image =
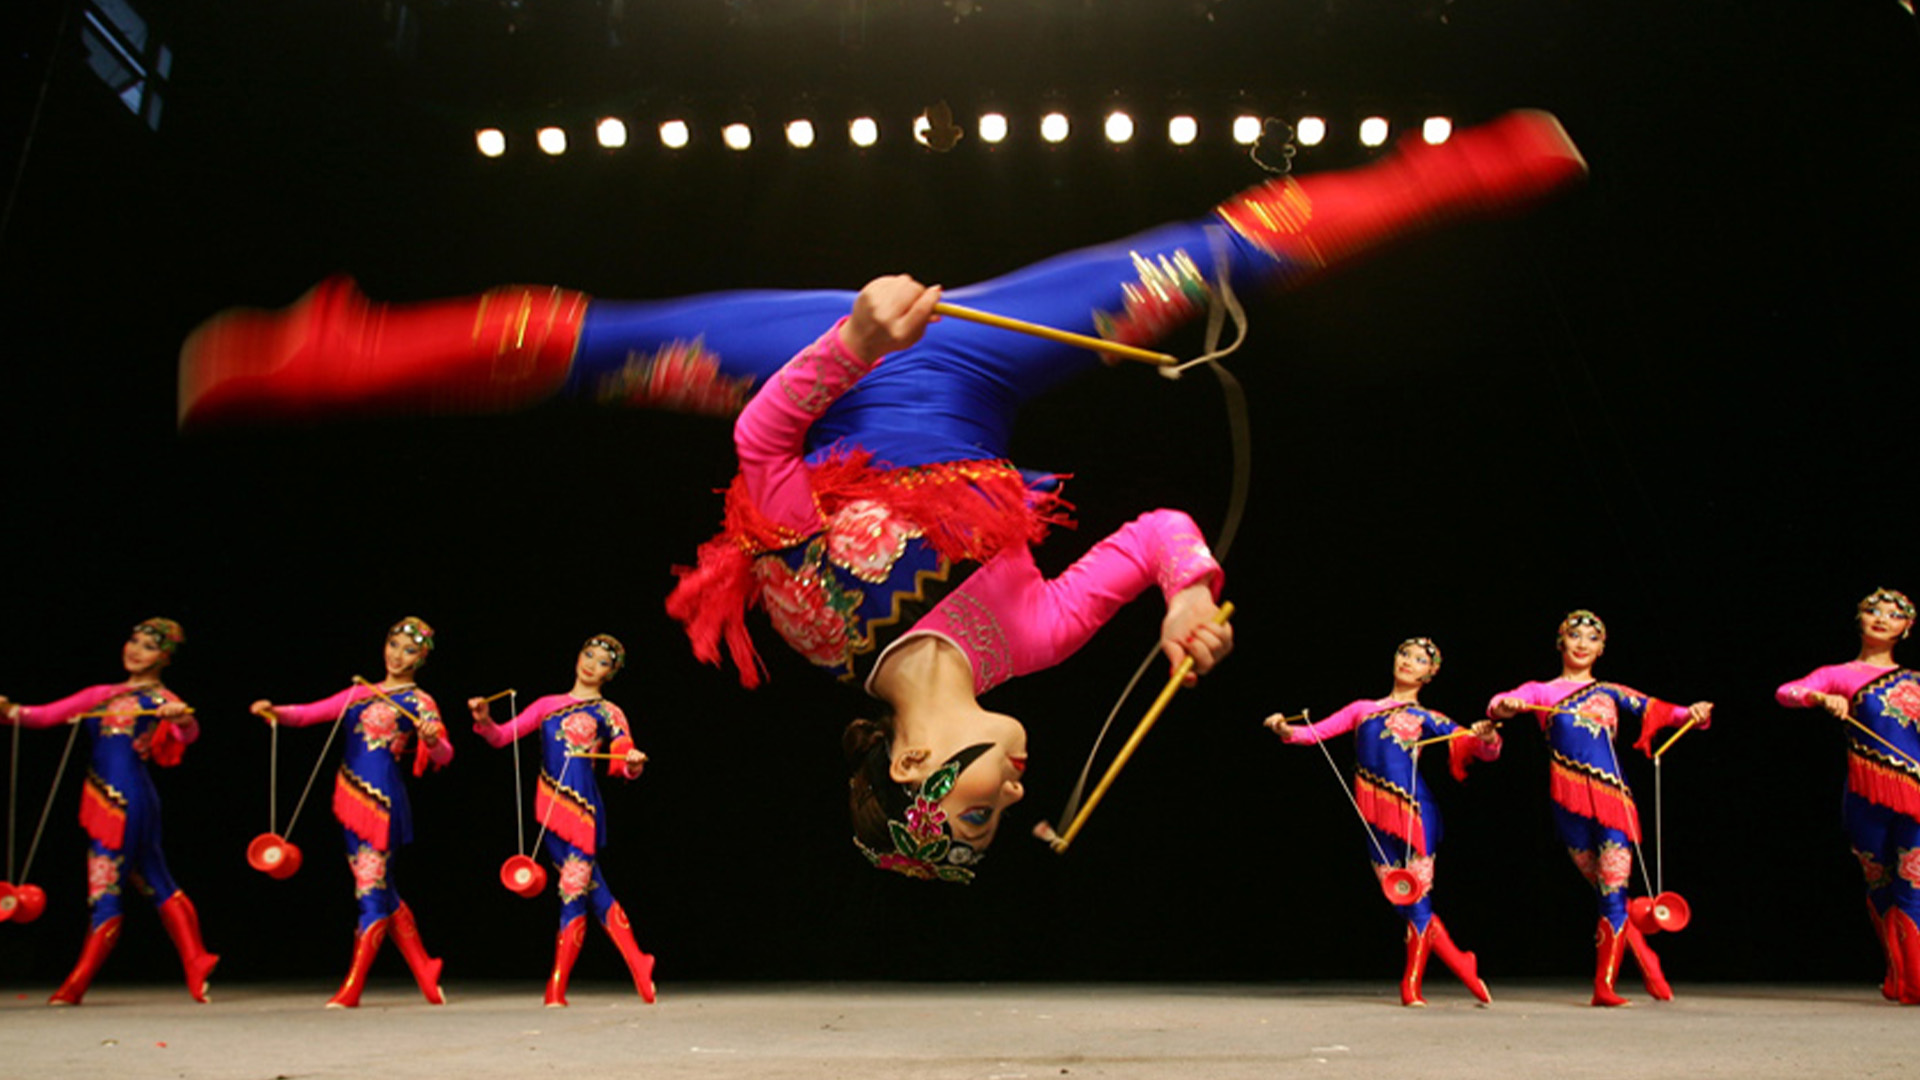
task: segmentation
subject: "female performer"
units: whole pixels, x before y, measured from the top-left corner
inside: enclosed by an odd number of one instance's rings
[[[1409,922],[1406,938],[1406,963],[1401,984],[1403,1006],[1424,1006],[1422,982],[1429,953],[1438,955],[1482,1004],[1490,1002],[1490,991],[1478,974],[1475,954],[1458,949],[1432,907],[1431,893],[1436,855],[1442,833],[1440,813],[1417,769],[1417,745],[1421,740],[1446,739],[1451,768],[1455,779],[1464,782],[1470,761],[1495,761],[1501,752],[1501,739],[1492,721],[1481,720],[1465,730],[1443,714],[1420,706],[1419,691],[1441,668],[1441,652],[1429,638],[1412,638],[1400,643],[1393,662],[1393,691],[1385,698],[1354,701],[1323,721],[1295,726],[1276,713],[1265,724],[1290,745],[1313,744],[1355,730],[1357,767],[1352,793],[1370,833],[1369,853],[1381,880],[1395,867],[1407,867],[1421,883],[1420,898],[1401,907]]]
[[[624,957],[640,994],[648,1004],[655,1000],[652,972],[655,958],[638,947],[629,919],[604,878],[596,856],[608,838],[603,803],[593,774],[592,757],[606,747],[609,774],[630,780],[639,777],[648,758],[635,748],[624,712],[601,693],[625,663],[626,649],[616,638],[602,634],[588,640],[577,657],[574,687],[568,692],[539,698],[502,726],[493,722],[486,698],[469,699],[475,730],[488,744],[499,749],[538,729],[543,764],[536,795],[536,815],[544,829],[546,849],[556,869],[562,908],[553,969],[544,1000],[548,1007],[565,1007],[569,975],[585,940],[585,920],[589,907]]]
[[[357,1008],[369,969],[390,931],[426,1000],[435,1005],[445,1002],[439,979],[442,960],[428,956],[410,908],[399,896],[389,877],[391,852],[412,839],[411,812],[400,763],[411,743],[414,750],[412,772],[418,778],[429,766],[444,767],[454,756],[434,701],[413,681],[434,647],[433,629],[423,620],[409,617],[389,629],[384,650],[385,678],[378,684],[359,683],[322,700],[302,705],[277,704],[265,699],[254,702],[250,710],[269,722],[298,727],[339,720],[347,725],[348,733],[333,796],[333,811],[343,828],[359,911],[352,965],[342,985],[326,1005],[331,1008]]]
[[[1920,868],[1920,674],[1897,666],[1893,655],[1896,644],[1908,636],[1915,618],[1915,606],[1903,592],[1880,588],[1859,602],[1856,613],[1860,644],[1858,658],[1848,663],[1825,666],[1779,688],[1776,700],[1787,707],[1818,707],[1848,722],[1848,781],[1843,797],[1844,825],[1866,881],[1869,914],[1888,961],[1882,995],[1905,1004],[1920,1004]]]
[[[196,908],[171,877],[161,846],[161,806],[146,762],[168,767],[179,764],[186,746],[199,738],[200,726],[189,708],[160,679],[185,637],[178,622],[154,617],[135,626],[121,652],[126,681],[95,686],[47,705],[26,706],[0,698],[0,721],[36,729],[81,722],[90,742],[89,770],[82,795],[80,819],[89,836],[88,887],[91,928],[78,963],[48,1002],[54,1005],[79,1005],[100,967],[119,940],[123,909],[123,881],[151,899],[182,960],[188,991],[196,1002],[208,1001],[209,976],[220,958],[203,947]]]
[[[1685,707],[1664,702],[1617,683],[1596,681],[1591,668],[1605,649],[1606,627],[1598,615],[1583,609],[1569,613],[1559,626],[1555,645],[1562,655],[1562,673],[1552,681],[1527,683],[1491,698],[1487,715],[1503,720],[1523,711],[1537,711],[1551,752],[1550,791],[1556,828],[1575,865],[1597,892],[1599,913],[1593,1006],[1629,1005],[1614,989],[1624,949],[1631,947],[1649,993],[1658,1000],[1672,1000],[1672,991],[1645,936],[1626,917],[1634,847],[1641,837],[1637,810],[1620,764],[1614,739],[1622,712],[1641,721],[1641,735],[1633,745],[1652,758],[1652,740],[1658,731],[1690,723],[1704,730],[1710,726],[1712,703],[1703,701]]]

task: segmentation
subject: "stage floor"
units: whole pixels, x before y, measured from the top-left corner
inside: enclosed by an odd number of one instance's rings
[[[1436,976],[1425,1009],[1402,1009],[1390,984],[1000,984],[667,984],[656,1006],[644,1006],[627,986],[596,982],[575,987],[568,1010],[542,1008],[539,985],[458,985],[447,1007],[427,1007],[405,983],[376,980],[357,1011],[322,1009],[331,985],[217,985],[215,1003],[197,1007],[176,987],[100,984],[80,1008],[48,1008],[41,995],[10,992],[0,1006],[0,1077],[233,1080],[349,1077],[447,1080],[632,1075],[654,1080],[700,1077],[974,1080],[1344,1077],[1704,1078],[1873,1077],[1920,1073],[1920,1009],[1886,1004],[1872,987],[1801,985],[1682,985],[1674,1003],[1605,1010],[1587,1007],[1585,989],[1573,983],[1496,984],[1494,1006],[1477,1008],[1457,984]]]

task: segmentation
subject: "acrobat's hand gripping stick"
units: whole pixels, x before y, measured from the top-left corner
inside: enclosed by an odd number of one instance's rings
[[[1169,680],[1128,739],[1063,834],[1055,832],[1047,822],[1041,821],[1033,830],[1036,837],[1046,841],[1055,853],[1064,853],[1084,826],[1086,821],[1173,697],[1181,688],[1195,666],[1194,659],[1189,654],[1175,669]],[[1225,625],[1233,615],[1234,605],[1229,601],[1221,605],[1213,620],[1215,625]]]

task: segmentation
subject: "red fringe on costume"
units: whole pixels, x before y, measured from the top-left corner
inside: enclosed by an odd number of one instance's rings
[[[89,775],[84,783],[79,819],[84,829],[92,839],[109,848],[118,849],[123,846],[126,821],[126,801],[95,775]]]
[[[596,822],[592,809],[563,789],[557,789],[549,777],[541,775],[536,792],[536,818],[545,828],[588,855],[595,855],[597,843]]]
[[[1362,817],[1373,826],[1406,842],[1421,856],[1428,853],[1423,821],[1417,807],[1410,806],[1409,799],[1401,792],[1377,783],[1365,775],[1355,777],[1354,795]]]
[[[1637,809],[1630,793],[1598,778],[1577,770],[1560,760],[1553,760],[1550,770],[1550,794],[1555,803],[1579,815],[1593,819],[1610,828],[1617,829],[1636,842],[1641,837]]]
[[[1848,758],[1848,790],[1870,802],[1896,811],[1912,818],[1920,818],[1920,780],[1909,771],[1876,759],[1857,746],[1852,746]]]
[[[333,810],[338,820],[349,830],[380,851],[389,851],[390,807],[387,801],[375,792],[359,783],[343,768],[338,775],[333,798]]]
[[[984,561],[1011,545],[1040,542],[1052,524],[1066,525],[1068,505],[1055,494],[1034,490],[1013,466],[1003,461],[960,461],[897,470],[872,467],[870,453],[858,450],[809,466],[809,478],[819,516],[816,531],[846,504],[865,499],[886,505],[894,514],[917,525],[934,551],[950,561]],[[744,475],[737,475],[727,492],[723,531],[699,547],[695,567],[675,567],[679,583],[667,599],[667,612],[684,625],[697,659],[719,667],[722,641],[748,689],[759,685],[762,665],[746,628],[745,614],[759,599],[751,564],[758,556],[798,544],[811,535],[782,527],[765,516],[749,496]]]

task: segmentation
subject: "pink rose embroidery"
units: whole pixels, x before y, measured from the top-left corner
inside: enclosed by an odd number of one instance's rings
[[[385,887],[385,871],[387,855],[363,844],[349,856],[350,867],[355,883],[355,897],[363,897]]]
[[[1594,694],[1578,706],[1579,711],[1584,714],[1587,720],[1598,725],[1608,731],[1616,730],[1618,723],[1618,711],[1614,699],[1605,694]]]
[[[1585,849],[1569,848],[1569,854],[1578,872],[1590,883],[1597,883],[1596,872],[1596,860],[1593,852]]]
[[[827,555],[832,562],[847,569],[862,580],[877,583],[886,581],[892,566],[903,554],[909,540],[920,535],[920,530],[892,513],[888,506],[869,500],[857,500],[844,505],[830,520],[826,528]]]
[[[133,734],[139,718],[136,714],[142,704],[137,698],[123,696],[112,701],[100,719],[99,731],[102,736],[123,736]]]
[[[1886,866],[1878,862],[1872,853],[1854,849],[1854,854],[1859,862],[1865,883],[1869,889],[1883,887],[1888,881],[1888,872]]]
[[[90,904],[105,896],[118,895],[122,857],[92,853],[88,855],[88,894]]]
[[[894,853],[880,855],[874,864],[881,869],[902,874],[921,880],[934,880],[939,876],[934,865],[926,861]]]
[[[1413,856],[1408,861],[1407,868],[1415,877],[1423,894],[1431,889],[1434,878],[1435,861],[1433,856]]]
[[[738,413],[750,395],[753,376],[727,377],[720,373],[718,356],[705,347],[702,339],[671,342],[650,355],[631,353],[622,368],[604,380],[597,393],[602,401],[624,400],[633,404],[663,407],[673,411],[725,416]]]
[[[844,662],[849,646],[847,620],[835,607],[831,593],[819,575],[817,565],[810,564],[799,573],[792,572],[778,557],[766,556],[757,561],[753,570],[761,586],[761,602],[776,630],[789,645],[815,665],[834,667]]]
[[[384,701],[374,701],[361,710],[358,723],[362,736],[370,749],[377,749],[390,743],[399,732],[398,723],[398,711]]]
[[[1911,886],[1920,888],[1920,848],[1901,849],[1898,854],[1899,876]]]
[[[1395,740],[1403,746],[1409,745],[1419,739],[1423,729],[1422,721],[1418,716],[1404,709],[1397,709],[1384,719],[1385,726]]]
[[[597,744],[598,725],[593,715],[585,710],[574,711],[563,719],[560,725],[564,741],[574,750],[589,751]]]
[[[1611,893],[1626,887],[1631,876],[1632,854],[1630,849],[1617,843],[1607,842],[1602,844],[1599,855],[1597,885],[1602,893]]]
[[[1891,688],[1885,699],[1886,711],[1898,722],[1905,726],[1913,726],[1920,721],[1920,685],[1909,679],[1901,681]]]
[[[592,863],[577,856],[569,855],[560,866],[557,887],[559,896],[563,903],[569,903],[585,895],[592,886]]]

